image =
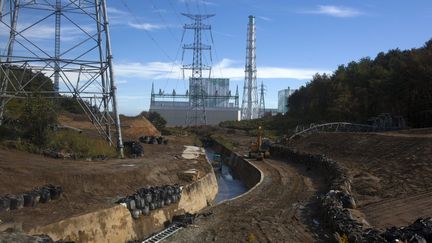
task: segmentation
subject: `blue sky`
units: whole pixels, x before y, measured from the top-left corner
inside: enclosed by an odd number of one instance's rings
[[[246,29],[249,15],[256,15],[257,31],[257,75],[259,84],[262,80],[267,88],[266,99],[267,108],[277,108],[277,91],[286,87],[297,88],[309,81],[315,73],[332,72],[339,65],[368,56],[373,58],[381,51],[397,48],[404,49],[420,47],[432,37],[432,1],[428,0],[407,1],[403,0],[327,0],[264,0],[107,0],[111,29],[111,35],[118,92],[119,111],[124,114],[134,115],[149,108],[151,84],[155,82],[155,88],[171,92],[173,88],[179,93],[185,92],[188,84],[187,80],[183,80],[180,70],[181,60],[180,40],[183,32],[182,25],[191,22],[180,13],[216,14],[207,22],[212,25],[214,43],[212,55],[213,77],[231,78],[231,88],[234,92],[237,84],[242,96],[246,46]],[[39,37],[53,33],[53,26],[42,26],[37,32],[29,33]],[[63,31],[61,36],[71,39],[75,37],[74,30]],[[192,32],[186,32],[183,44],[191,42]],[[190,54],[186,54],[184,64],[191,62]],[[210,35],[204,35],[204,42],[210,42]],[[7,33],[0,30],[0,38]]]
[[[267,107],[273,108],[277,107],[277,91],[287,87],[297,88],[308,81],[315,72],[332,72],[339,65],[368,56],[374,58],[378,52],[396,48],[407,49],[421,46],[432,37],[432,1],[373,0],[351,1],[256,0],[124,0],[125,4],[120,1],[109,1],[111,18],[113,22],[112,31],[113,48],[117,73],[120,109],[124,113],[131,114],[148,109],[151,82],[155,82],[156,89],[162,88],[170,93],[174,87],[179,94],[188,84],[178,73],[178,65],[173,65],[173,61],[181,63],[181,55],[176,56],[182,33],[182,24],[187,23],[187,19],[178,13],[184,12],[217,14],[208,21],[213,27],[214,49],[213,54],[214,76],[230,77],[232,90],[237,84],[242,94],[246,35],[246,27],[249,15],[256,15],[257,29],[257,74],[259,82],[263,81],[267,89],[266,100]],[[189,42],[191,33],[187,33],[184,42]],[[175,69],[173,73],[169,75],[165,72],[170,70]]]

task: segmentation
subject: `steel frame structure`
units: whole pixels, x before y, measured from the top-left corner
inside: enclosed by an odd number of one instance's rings
[[[256,76],[257,78],[256,59],[256,35],[255,16],[249,16],[249,19],[247,31],[247,41],[246,54],[245,75],[244,90],[243,94],[241,116],[242,120],[247,120],[254,119],[258,118],[259,109],[258,104],[258,98]]]
[[[205,93],[203,89],[203,84],[202,80],[203,76],[203,71],[208,71],[210,78],[211,70],[211,66],[203,64],[202,50],[206,50],[210,51],[210,60],[211,58],[211,46],[202,43],[202,30],[211,30],[211,26],[203,23],[204,20],[214,16],[213,14],[205,15],[183,14],[185,16],[195,21],[193,24],[184,24],[184,30],[194,30],[194,40],[193,44],[183,44],[183,60],[184,56],[185,50],[193,50],[193,59],[192,64],[183,65],[182,70],[191,70],[192,72],[190,83],[191,90],[189,92],[190,109],[187,115],[186,124],[190,126],[206,125],[206,121],[205,98],[204,100]]]
[[[8,36],[0,33],[0,47],[5,46],[0,54],[0,126],[3,122],[3,118],[6,106],[11,99],[31,97],[36,92],[43,94],[46,98],[75,98],[98,132],[112,144],[116,144],[122,158],[123,156],[123,147],[119,116],[117,108],[116,93],[108,18],[106,0],[0,0],[0,32],[9,32]],[[27,87],[39,76],[48,76],[53,83],[54,90],[42,90],[42,85],[36,90],[31,90]],[[19,77],[13,70],[18,69],[31,73],[31,78]],[[115,128],[116,141],[112,139],[112,128]]]
[[[261,82],[260,90],[260,94],[259,109],[259,116],[260,118],[264,117],[265,113],[265,88],[263,82]]]

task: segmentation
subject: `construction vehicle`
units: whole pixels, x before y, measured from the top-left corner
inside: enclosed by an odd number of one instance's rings
[[[256,142],[252,142],[250,145],[249,149],[248,158],[254,158],[259,161],[263,160],[264,158],[268,158],[270,155],[269,148],[270,150],[270,141],[266,138],[263,137],[263,131],[261,127],[261,125],[258,129],[257,139]]]

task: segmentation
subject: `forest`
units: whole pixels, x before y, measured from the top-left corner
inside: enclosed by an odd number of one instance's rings
[[[401,50],[397,49],[391,50],[386,53],[380,52],[375,59],[363,58],[357,62],[353,61],[346,65],[340,65],[333,74],[316,74],[311,81],[288,98],[289,110],[286,116],[297,121],[298,124],[344,121],[366,123],[368,119],[383,113],[388,113],[395,116],[402,116],[410,127],[432,127],[432,40],[428,40],[423,47],[409,50]]]

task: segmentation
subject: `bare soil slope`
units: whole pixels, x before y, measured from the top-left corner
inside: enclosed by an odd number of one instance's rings
[[[150,136],[159,136],[160,132],[154,127],[152,123],[147,120],[144,116],[139,115],[134,117],[130,117],[122,115],[120,115],[120,119],[122,131],[123,139],[126,140],[138,140],[138,138],[145,135]],[[75,128],[80,129],[84,131],[89,134],[97,134],[94,126],[85,115],[80,115],[68,113],[59,115],[59,122],[61,125]]]
[[[412,222],[419,217],[432,216],[432,203],[432,179],[431,175],[432,171],[432,129],[421,129],[423,130],[406,131],[372,134],[332,133],[315,134],[292,142],[290,146],[303,151],[318,154],[323,154],[335,160],[348,168],[354,179],[353,184],[353,192],[362,211],[366,214],[366,218],[371,224],[382,228],[396,225],[401,226]]]
[[[49,183],[62,186],[65,192],[63,198],[44,204],[40,204],[34,208],[26,208],[0,213],[0,221],[22,223],[24,230],[36,225],[43,225],[58,221],[68,217],[82,214],[103,208],[111,207],[116,199],[132,193],[137,189],[146,185],[156,185],[180,183],[185,184],[177,177],[177,172],[194,168],[204,172],[211,169],[204,157],[194,160],[185,160],[181,156],[185,145],[192,144],[192,137],[178,137],[172,136],[168,145],[144,145],[145,157],[134,159],[119,159],[100,161],[57,160],[41,156],[8,149],[0,148],[0,195],[11,193],[18,193],[30,190],[34,187]]]

